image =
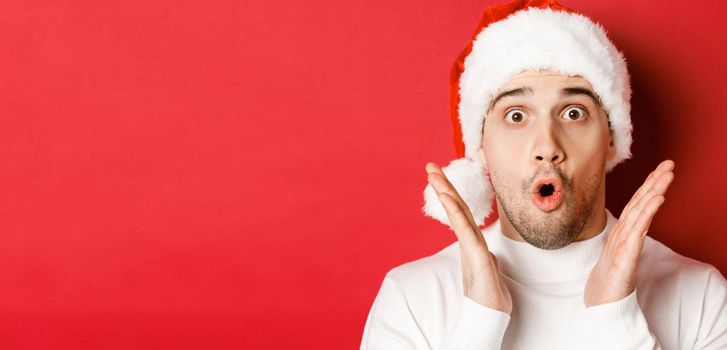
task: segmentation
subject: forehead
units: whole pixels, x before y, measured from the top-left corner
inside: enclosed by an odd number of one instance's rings
[[[505,84],[500,89],[500,91],[504,91],[525,86],[529,86],[533,88],[533,90],[556,89],[566,86],[576,86],[588,88],[589,90],[593,90],[593,88],[589,81],[580,76],[569,76],[556,72],[545,70],[531,71],[533,70],[526,70],[515,75]]]

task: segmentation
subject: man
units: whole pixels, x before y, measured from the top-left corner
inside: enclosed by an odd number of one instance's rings
[[[518,1],[486,9],[474,41],[455,62],[452,86],[453,115],[459,154],[464,156],[443,169],[432,163],[426,165],[429,185],[425,192],[425,213],[452,227],[459,241],[431,256],[389,270],[368,316],[360,347],[365,349],[727,349],[727,282],[715,267],[680,255],[645,234],[674,177],[674,161],[663,161],[647,178],[617,219],[605,207],[605,173],[630,156],[631,133],[629,76],[621,53],[610,43],[601,27],[553,1]],[[479,230],[489,212],[493,189],[500,221]]]

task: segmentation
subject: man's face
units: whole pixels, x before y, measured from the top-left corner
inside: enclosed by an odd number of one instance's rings
[[[526,242],[543,249],[559,249],[603,227],[595,227],[599,216],[604,217],[605,199],[605,161],[615,156],[606,113],[599,103],[590,83],[581,77],[571,77],[548,71],[526,71],[516,76],[501,88],[490,106],[483,129],[483,140],[478,154],[487,165],[496,195],[503,232],[513,234],[515,230]]]

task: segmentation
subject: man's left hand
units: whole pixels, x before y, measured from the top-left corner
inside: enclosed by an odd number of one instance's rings
[[[664,195],[674,177],[674,162],[670,160],[665,160],[647,178],[644,183],[633,196],[622,212],[617,223],[610,232],[601,256],[589,275],[584,292],[584,302],[587,307],[618,301],[628,296],[635,290],[637,273],[638,261],[643,245],[644,240],[653,218],[665,199]]]

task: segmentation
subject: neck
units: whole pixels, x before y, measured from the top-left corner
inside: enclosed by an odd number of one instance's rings
[[[491,252],[496,255],[504,274],[524,285],[537,289],[548,288],[552,286],[558,289],[550,292],[572,294],[583,293],[583,284],[597,262],[602,252],[609,233],[618,220],[605,209],[606,223],[601,231],[591,238],[572,243],[564,247],[554,250],[541,249],[530,244],[513,240],[505,236],[499,221],[494,222],[485,233],[486,239]],[[577,283],[565,285],[560,282],[569,282],[578,282]],[[552,283],[558,282],[557,286]]]

